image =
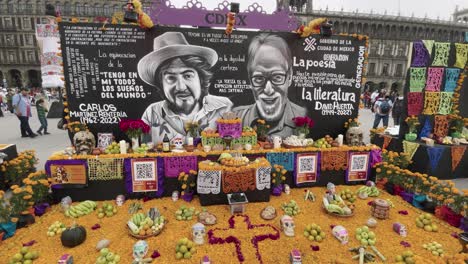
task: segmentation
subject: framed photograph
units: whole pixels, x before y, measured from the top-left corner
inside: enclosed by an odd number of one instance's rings
[[[346,175],[346,181],[348,182],[365,181],[368,179],[369,170],[370,162],[369,164],[370,158],[370,153],[368,152],[350,152],[348,156],[348,169]]]
[[[101,149],[103,152],[107,147],[107,146],[111,145],[113,141],[113,134],[111,133],[98,133],[97,148]]]
[[[87,174],[88,168],[86,160],[50,160],[45,164],[46,172],[52,180],[51,185],[52,188],[57,187],[66,187],[64,186],[73,187],[82,187],[87,185]]]
[[[301,153],[296,155],[295,181],[296,185],[300,186],[300,185],[308,183],[316,183],[318,179],[320,165],[319,167],[320,152],[315,152],[313,153]]]
[[[132,192],[158,192],[158,180],[157,159],[149,158],[142,158],[140,159],[131,159],[132,188]]]

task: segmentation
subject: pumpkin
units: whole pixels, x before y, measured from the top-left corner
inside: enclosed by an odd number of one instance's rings
[[[84,227],[79,225],[76,225],[69,227],[64,231],[62,232],[61,237],[61,241],[63,246],[72,248],[81,244],[85,241],[86,237],[86,231]]]

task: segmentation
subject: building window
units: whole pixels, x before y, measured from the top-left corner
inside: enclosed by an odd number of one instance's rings
[[[35,60],[34,55],[34,51],[27,51],[27,61],[29,62],[33,62]]]
[[[6,35],[6,41],[7,45],[12,46],[16,45],[15,44],[15,36],[10,34],[11,35]]]
[[[23,29],[31,29],[31,21],[29,17],[24,17],[22,21],[23,27]]]
[[[16,1],[10,0],[8,3],[8,12],[9,14],[13,14],[16,13],[17,9],[17,5]]]
[[[32,14],[33,10],[33,7],[31,2],[30,1],[26,1],[24,5],[25,7],[25,13],[28,14]]]
[[[14,51],[9,51],[8,54],[8,58],[9,62],[15,62],[16,58],[16,55]]]
[[[11,28],[12,26],[12,19],[9,17],[5,17],[4,20],[4,26],[7,28]]]
[[[370,63],[369,66],[368,74],[370,75],[374,75],[375,73],[376,64],[374,63]]]
[[[403,64],[397,64],[395,74],[396,77],[401,77],[403,72]]]
[[[66,15],[71,15],[72,13],[72,6],[69,2],[65,2],[64,4],[63,11],[62,9],[63,13],[61,14]]]
[[[33,40],[33,39],[32,35],[26,35],[24,36],[25,40],[25,44],[30,46],[34,45]]]
[[[81,15],[83,11],[83,7],[82,4],[78,3],[76,3],[75,8],[76,15]]]
[[[387,76],[388,76],[389,65],[388,63],[384,63],[382,69],[382,74],[380,75]]]

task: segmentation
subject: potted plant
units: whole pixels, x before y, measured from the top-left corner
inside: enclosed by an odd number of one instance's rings
[[[460,138],[462,137],[463,129],[465,127],[465,123],[464,119],[461,116],[453,114],[451,115],[449,115],[450,123],[450,128],[451,134],[450,134],[452,138]]]
[[[35,150],[28,150],[23,152],[19,153],[18,157],[8,161],[4,161],[0,167],[1,171],[3,172],[3,176],[7,186],[17,185],[21,183],[21,182],[28,174],[34,170],[34,166],[37,162],[37,158],[35,156]]]
[[[50,183],[48,179],[48,175],[43,171],[37,171],[39,172],[32,173],[25,179],[23,181],[24,184],[31,187],[33,191],[32,198],[32,202],[29,202],[34,204],[34,216],[41,216],[45,213],[46,209],[50,207],[50,206],[47,202],[49,194]]]
[[[12,217],[18,217],[17,228],[22,228],[34,223],[35,221],[33,213],[32,206],[35,203],[32,199],[33,191],[31,186],[24,186],[20,187],[16,185],[11,187],[12,195],[9,201],[12,207]]]
[[[417,127],[420,125],[418,117],[413,115],[406,118],[405,121],[407,124],[409,129],[407,134],[405,134],[405,139],[408,141],[415,141],[417,138]]]
[[[193,170],[190,170],[189,173],[181,172],[178,177],[179,184],[182,191],[181,192],[181,198],[188,202],[192,201],[194,192],[194,189],[196,185],[196,180],[197,172]]]
[[[139,119],[122,119],[119,123],[119,129],[123,132],[131,139],[132,145],[132,149],[135,150],[139,147],[139,141],[142,134],[147,134],[150,132],[150,128],[143,120]]]
[[[262,119],[258,119],[256,120],[256,124],[254,127],[255,132],[256,130],[258,142],[259,141],[262,142],[266,142],[269,129],[270,129],[270,125],[266,124],[266,121]]]
[[[272,194],[276,196],[280,196],[282,193],[284,186],[284,181],[286,180],[286,176],[287,170],[285,170],[283,166],[275,164],[273,167],[272,176],[272,182],[273,186],[272,190]]]
[[[296,134],[297,134],[299,138],[306,138],[310,132],[310,129],[313,128],[314,124],[314,121],[307,116],[302,116],[304,117],[294,117],[292,120],[294,123],[296,127]]]

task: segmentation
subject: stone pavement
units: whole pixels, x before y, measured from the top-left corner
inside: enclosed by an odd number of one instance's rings
[[[36,150],[37,156],[39,158],[38,169],[43,169],[47,159],[53,152],[63,150],[70,145],[69,139],[66,131],[57,129],[57,124],[60,119],[48,119],[49,126],[48,128],[51,135],[45,135],[34,138],[21,138],[19,125],[19,121],[15,115],[7,112],[4,117],[0,118],[0,144],[16,144],[18,152],[31,149]],[[369,141],[369,134],[368,132],[372,126],[374,119],[373,113],[368,109],[363,109],[360,111],[359,120],[364,132],[364,140],[367,144]],[[35,107],[32,108],[33,116],[30,120],[30,125],[33,131],[36,131],[40,126]],[[468,189],[468,178],[456,179],[455,182],[458,188],[464,189]],[[393,121],[390,117],[389,125],[393,127]]]

